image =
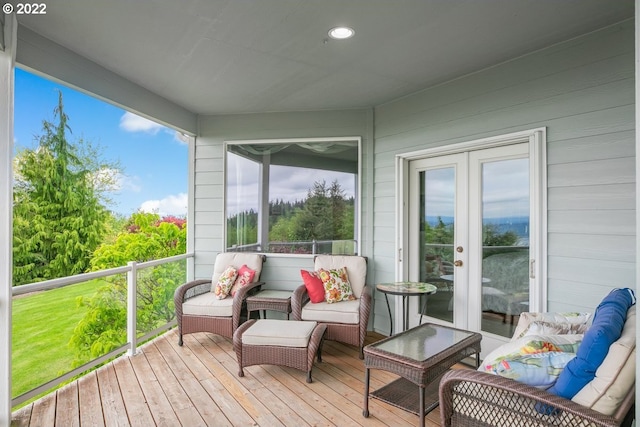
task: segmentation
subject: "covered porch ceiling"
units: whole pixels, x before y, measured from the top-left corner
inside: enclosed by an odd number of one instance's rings
[[[49,0],[45,15],[19,15],[17,62],[24,64],[25,32],[34,33],[195,115],[202,115],[363,108],[380,105],[424,89],[629,18],[634,16],[634,0],[233,0],[108,0]],[[108,82],[87,78],[87,80],[66,82],[109,99],[109,93],[101,90]],[[352,39],[341,41],[329,39],[327,30],[339,25],[351,26],[356,32]],[[56,69],[37,70],[64,81],[64,74],[56,75]],[[117,103],[136,111],[136,106],[126,105],[116,99]],[[137,113],[147,114],[142,107]]]

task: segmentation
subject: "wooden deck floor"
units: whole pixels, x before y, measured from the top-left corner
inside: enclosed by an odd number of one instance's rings
[[[177,334],[173,330],[141,348],[140,353],[132,357],[125,356],[13,413],[12,425],[19,426],[188,426],[414,426],[418,424],[417,416],[373,399],[370,403],[370,418],[362,417],[364,367],[355,347],[327,341],[323,350],[323,362],[313,367],[313,383],[306,384],[306,373],[294,369],[264,365],[245,368],[245,378],[237,377],[238,367],[231,341],[216,335],[205,333],[186,335],[183,347],[177,347]],[[397,376],[372,369],[371,388],[376,390]],[[426,426],[440,426],[437,408],[427,416]],[[369,334],[368,343],[382,338],[379,334]]]

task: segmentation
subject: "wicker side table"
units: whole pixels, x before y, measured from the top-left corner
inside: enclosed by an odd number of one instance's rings
[[[291,312],[291,297],[292,293],[291,291],[271,290],[266,289],[246,298],[248,317],[250,317],[251,311],[262,310],[262,318],[266,320],[266,310],[279,311],[287,314],[287,320]]]

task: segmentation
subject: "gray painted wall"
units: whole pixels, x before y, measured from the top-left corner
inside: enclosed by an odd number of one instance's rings
[[[613,287],[635,287],[635,191],[634,89],[634,24],[628,21],[421,92],[375,108],[375,162],[374,257],[376,261],[376,278],[381,281],[393,279],[394,213],[394,154],[540,127],[547,127],[548,184],[548,310],[553,311],[592,311],[604,295]],[[379,310],[375,325],[381,324],[388,315]]]
[[[359,110],[200,117],[195,159],[195,221],[196,279],[211,275],[215,254],[222,250],[223,140],[336,136],[363,136],[363,254],[369,257],[369,283],[394,280],[395,276],[395,175],[394,158],[396,154],[540,127],[547,127],[548,179],[548,308],[552,311],[591,311],[611,288],[624,286],[635,287],[634,23],[628,21],[377,107],[373,110]],[[263,278],[274,288],[292,289],[299,284],[299,269],[312,267],[312,258],[270,256],[265,267]],[[384,299],[377,296],[373,316],[376,331],[387,333],[389,325]]]

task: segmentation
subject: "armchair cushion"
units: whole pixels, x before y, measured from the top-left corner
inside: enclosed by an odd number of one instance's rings
[[[301,274],[303,281],[305,287],[309,296],[311,303],[317,303],[325,301],[325,293],[323,283],[317,273],[312,271],[301,270]]]
[[[360,300],[353,300],[351,301],[344,301],[339,304],[330,304],[326,302],[306,304],[302,309],[301,314],[301,320],[315,321],[319,322],[351,324],[358,324],[359,322]]]
[[[213,288],[212,290],[218,299],[225,299],[228,295],[237,277],[238,273],[235,267],[229,265],[222,273],[218,278],[216,282],[212,282]]]
[[[321,268],[318,272],[323,284],[325,293],[325,299],[328,304],[342,301],[355,300],[347,272],[347,267],[340,267],[342,268],[327,270]]]
[[[565,368],[560,375],[556,384],[548,391],[568,399],[573,398],[581,389],[595,377],[595,372],[605,359],[611,345],[620,338],[628,310],[635,302],[635,297],[631,289],[613,289],[602,301],[596,309],[592,326],[585,332],[583,342],[578,349],[576,357]]]
[[[206,292],[195,297],[187,299],[182,305],[182,311],[184,315],[223,317],[231,317],[233,312],[233,298],[218,299],[214,293]]]
[[[612,344],[604,360],[595,373],[595,378],[583,388],[573,397],[573,401],[607,415],[613,415],[623,400],[628,394],[635,383],[636,351],[636,310],[634,306],[629,309],[624,327],[620,338]]]

